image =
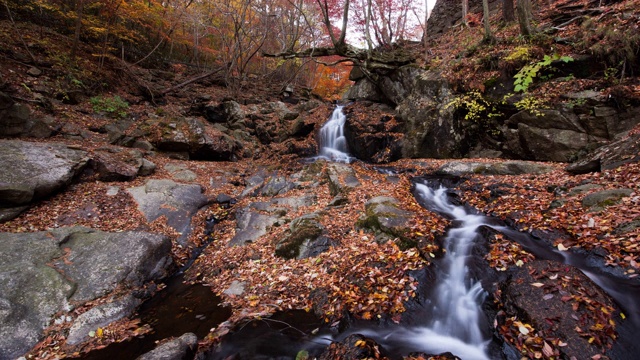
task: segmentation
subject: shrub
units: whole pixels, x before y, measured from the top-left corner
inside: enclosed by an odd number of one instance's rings
[[[94,112],[104,114],[109,117],[114,118],[123,118],[127,115],[127,111],[130,105],[120,97],[116,95],[117,96],[108,97],[98,96],[90,98],[90,102],[93,108]]]

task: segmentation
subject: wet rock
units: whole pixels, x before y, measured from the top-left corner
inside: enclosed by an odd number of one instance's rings
[[[189,360],[194,359],[198,348],[198,339],[196,335],[192,333],[187,333],[177,338],[169,341],[160,345],[153,350],[137,358],[136,360]]]
[[[382,347],[373,340],[362,335],[358,334],[353,334],[339,342],[333,342],[318,358],[318,360],[332,360],[336,359],[347,360],[352,360],[373,359],[380,358],[380,350]]]
[[[471,162],[454,161],[445,164],[435,171],[439,174],[458,176],[466,174],[502,175],[540,174],[548,173],[554,170],[554,168],[547,165],[523,161],[509,161],[493,163]]]
[[[74,177],[80,173],[88,161],[86,152],[72,149],[63,144],[53,143],[33,143],[15,140],[0,140],[0,169],[11,169],[11,171],[0,171],[0,207],[13,207],[27,204],[50,195],[71,183]]]
[[[142,186],[131,188],[127,190],[132,196],[136,202],[139,210],[143,213],[147,221],[151,222],[162,216],[166,216],[166,223],[180,234],[178,241],[181,245],[185,245],[192,230],[191,218],[199,209],[208,203],[207,197],[203,194],[203,190],[201,186],[197,184],[182,184],[166,179],[153,179],[148,181]]]
[[[629,189],[610,189],[593,193],[588,195],[583,198],[582,203],[583,207],[591,209],[593,211],[598,211],[604,209],[605,207],[613,205],[618,203],[622,198],[630,196],[635,190]]]
[[[326,237],[321,238],[325,228],[319,223],[320,216],[316,213],[301,216],[293,220],[290,224],[289,231],[283,238],[277,241],[275,249],[276,255],[284,258],[291,259],[295,258],[300,259],[314,256],[327,249],[329,241]]]
[[[55,313],[72,308],[70,301],[88,301],[111,292],[118,286],[139,286],[147,281],[164,277],[171,262],[171,241],[165,236],[142,232],[129,232],[109,233],[81,227],[59,228],[48,232],[22,233],[0,233],[0,355],[0,359],[13,359],[23,354],[42,338],[44,327],[48,325]]]
[[[70,345],[76,345],[88,339],[90,331],[95,331],[99,328],[104,327],[113,322],[131,315],[141,303],[141,299],[137,299],[130,295],[127,295],[122,298],[97,306],[80,315],[74,322],[69,331],[69,335],[67,336],[66,343]]]
[[[365,215],[357,221],[357,226],[374,231],[376,234],[376,240],[382,242],[399,238],[401,247],[410,247],[416,245],[406,237],[410,231],[409,222],[413,217],[413,213],[400,209],[398,205],[399,201],[395,198],[383,196],[379,196],[368,200],[365,204]]]
[[[354,188],[361,185],[352,167],[345,164],[333,163],[327,164],[326,175],[328,179],[329,189],[332,196],[335,196],[339,194],[346,194]]]

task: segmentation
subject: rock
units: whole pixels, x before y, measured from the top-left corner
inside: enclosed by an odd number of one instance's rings
[[[415,79],[413,89],[405,99],[399,103],[396,109],[399,119],[404,122],[405,135],[402,150],[403,157],[432,158],[454,158],[464,156],[470,149],[474,148],[475,143],[480,136],[470,136],[468,129],[469,123],[455,117],[454,108],[446,105],[453,101],[454,97],[446,80],[437,71],[426,71],[421,73]]]
[[[640,133],[625,136],[620,139],[600,147],[587,155],[583,158],[573,163],[566,168],[567,171],[574,174],[580,174],[597,171],[613,169],[627,163],[640,161]]]
[[[293,182],[287,181],[286,177],[282,176],[271,176],[265,183],[260,190],[260,194],[263,196],[273,197],[274,196],[283,194],[295,188],[295,184]]]
[[[289,259],[300,259],[315,256],[328,248],[328,242],[326,238],[323,242],[326,247],[324,250],[317,243],[324,231],[324,227],[318,221],[320,217],[317,213],[302,216],[293,220],[290,225],[288,234],[276,242],[275,253],[278,256]]]
[[[435,172],[439,174],[457,176],[468,174],[501,175],[543,174],[555,170],[552,166],[530,162],[522,161],[510,161],[491,163],[453,161],[443,165]]]
[[[142,163],[138,172],[139,177],[140,176],[147,176],[152,174],[155,172],[156,166],[152,161],[142,158]]]
[[[582,185],[576,186],[569,190],[568,195],[573,196],[583,194],[596,189],[602,189],[602,185],[592,184],[586,184]]]
[[[399,201],[395,198],[384,196],[379,196],[368,200],[365,204],[365,213],[362,218],[358,220],[357,226],[368,229],[376,233],[376,240],[380,242],[385,242],[397,238],[401,241],[398,245],[404,248],[415,246],[415,242],[407,237],[410,231],[409,223],[413,217],[413,213],[400,209],[398,205]]]
[[[364,78],[354,84],[349,89],[343,96],[343,100],[365,100],[377,102],[385,102],[386,98],[380,91],[377,86],[368,79]]]
[[[198,119],[194,118],[179,118],[160,122],[161,131],[161,135],[155,139],[155,146],[160,150],[169,152],[188,153],[190,158],[198,160],[227,161],[232,160],[241,147],[239,143],[231,137],[210,126],[207,126]]]
[[[521,111],[511,116],[506,122],[507,125],[511,127],[516,127],[521,124],[542,129],[549,129],[568,130],[575,132],[585,133],[585,131],[580,125],[575,115],[571,116],[564,116],[570,114],[563,114],[557,110],[549,110],[543,109],[538,111],[537,109],[535,113],[525,110]]]
[[[135,360],[189,360],[194,359],[198,348],[198,339],[196,335],[192,333],[187,333],[179,337],[160,345],[153,350],[140,356]]]
[[[103,304],[97,306],[78,316],[69,330],[69,334],[66,340],[66,344],[72,345],[76,345],[88,339],[90,331],[95,331],[99,328],[104,327],[117,320],[130,316],[141,303],[142,301],[130,295],[127,295],[122,298]]]
[[[238,211],[236,218],[237,224],[235,236],[229,242],[228,246],[242,246],[255,241],[259,238],[267,233],[268,229],[278,223],[280,216],[274,215],[267,215],[254,211],[250,207],[246,207]]]
[[[147,168],[143,169],[144,160],[140,151],[134,150],[122,151],[118,149],[106,149],[106,151],[96,151],[90,163],[91,166],[97,174],[100,181],[108,182],[117,181],[130,181],[137,177],[140,173],[149,171],[150,162],[147,160]]]
[[[355,174],[353,168],[347,165],[338,163],[331,163],[327,165],[326,171],[326,175],[329,181],[329,185],[330,195],[335,196],[341,193],[345,195],[354,188],[360,186],[360,183]]]
[[[624,197],[628,197],[635,191],[631,189],[611,189],[609,190],[605,190],[593,193],[586,196],[582,199],[582,203],[583,207],[588,208],[593,211],[599,211],[607,207],[618,203]]]
[[[329,346],[318,358],[318,360],[332,360],[336,359],[347,360],[374,359],[380,357],[380,350],[382,347],[373,340],[360,334],[354,334],[349,336],[339,342],[332,342]]]
[[[308,123],[302,118],[297,118],[291,125],[289,129],[289,135],[293,137],[305,137],[312,133],[315,129],[315,123]]]
[[[166,224],[176,230],[180,235],[178,239],[178,244],[185,245],[192,230],[191,218],[199,209],[208,203],[208,199],[203,194],[203,190],[201,186],[197,184],[182,184],[166,179],[153,179],[148,181],[142,186],[131,188],[127,190],[132,196],[136,202],[139,210],[143,213],[147,221],[151,222],[162,216],[166,216]]]
[[[234,280],[227,289],[223,291],[223,293],[229,296],[241,296],[243,295],[245,291],[245,287],[246,283],[237,281]]]
[[[535,282],[548,283],[547,277],[555,273],[577,284],[583,284],[591,300],[611,305],[611,301],[605,293],[580,271],[573,267],[568,265],[555,264],[551,261],[541,260],[534,260],[521,267],[512,267],[508,281],[499,287],[502,291],[502,301],[505,305],[506,317],[517,316],[521,319],[527,319],[535,329],[555,338],[563,339],[567,346],[559,347],[560,358],[573,358],[587,359],[601,352],[601,347],[588,343],[588,338],[580,336],[575,330],[577,326],[583,329],[596,325],[597,319],[586,312],[578,313],[572,308],[573,301],[563,301],[563,295],[572,296],[567,291],[576,291],[569,288],[562,288],[561,293],[553,292],[546,293],[546,286],[542,287],[531,286]],[[502,326],[501,317],[498,317],[498,326]],[[573,295],[578,296],[584,293],[580,292]],[[551,323],[545,319],[554,319]]]
[[[618,235],[629,233],[639,228],[640,228],[640,217],[636,217],[636,218],[629,222],[626,222],[621,224],[615,228],[614,232],[617,236]]]
[[[27,70],[27,74],[34,77],[39,77],[41,74],[42,76],[42,71],[39,69],[35,67],[31,67]]]
[[[67,234],[63,239],[61,246],[69,249],[63,259],[55,260],[52,264],[78,286],[71,299],[75,301],[88,301],[105,295],[112,291],[120,284],[125,284],[129,286],[139,286],[150,280],[164,278],[167,274],[167,269],[172,261],[170,256],[171,244],[170,240],[163,235],[141,232],[131,232],[109,233],[90,229],[74,228],[68,228]]]
[[[165,169],[170,173],[175,180],[187,182],[194,182],[197,178],[197,174],[196,174],[190,170],[188,170],[186,166],[181,164],[176,164],[170,163],[165,165]]]
[[[242,193],[241,193],[240,197],[243,198],[247,196],[257,196],[260,190],[264,183],[266,175],[265,176],[264,171],[260,171],[253,175],[246,180],[246,186]]]
[[[576,158],[581,151],[585,151],[591,142],[587,134],[569,130],[545,129],[529,126],[525,124],[518,124],[518,134],[520,143],[523,153],[517,154],[528,160],[546,161],[569,162]]]
[[[30,203],[50,195],[71,183],[74,177],[79,174],[87,163],[86,152],[68,148],[65,144],[51,143],[33,143],[15,140],[0,140],[0,169],[11,169],[11,171],[0,171],[0,207],[13,207]]]
[[[109,233],[81,227],[71,227],[42,232],[28,233],[0,233],[0,359],[13,359],[25,353],[42,338],[44,329],[49,323],[55,313],[73,308],[69,301],[89,301],[112,291],[118,286],[139,286],[148,281],[164,277],[171,262],[171,241],[165,236],[142,232],[129,232]]]
[[[231,126],[243,121],[247,117],[241,106],[237,102],[233,101],[226,101],[223,103],[224,113],[226,117],[226,121],[231,129]]]
[[[369,162],[378,163],[384,163],[397,160],[402,156],[402,144],[404,136],[401,130],[401,125],[396,118],[390,108],[385,105],[375,104],[367,106],[357,102],[348,106],[344,109],[347,119],[344,128],[344,133],[349,145],[349,152],[359,159]]]
[[[36,118],[32,115],[32,111],[27,105],[16,103],[6,94],[0,92],[0,137],[27,137],[46,138],[55,134],[61,127],[55,123],[55,119],[50,117]]]

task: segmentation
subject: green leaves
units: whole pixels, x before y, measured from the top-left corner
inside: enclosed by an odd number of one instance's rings
[[[569,56],[561,56],[554,54],[553,56],[545,55],[541,61],[533,64],[525,65],[514,77],[514,92],[526,92],[534,80],[539,77],[539,72],[552,66],[553,61],[559,60],[566,63],[574,60]]]

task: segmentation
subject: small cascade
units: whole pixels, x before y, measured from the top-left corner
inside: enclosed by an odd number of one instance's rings
[[[469,278],[466,262],[472,248],[479,227],[487,224],[484,216],[468,214],[463,207],[453,205],[448,201],[445,187],[434,190],[423,184],[416,184],[416,192],[433,210],[450,216],[454,221],[458,221],[461,225],[449,231],[445,240],[445,247],[446,251],[440,272],[436,275],[439,283],[433,295],[432,303],[433,307],[433,317],[429,326],[423,328],[407,329],[409,333],[411,342],[422,347],[421,351],[436,353],[451,351],[465,360],[470,359],[488,359],[485,350],[488,340],[480,327],[483,323],[483,314],[480,306],[486,295],[479,281]]]
[[[353,159],[348,153],[348,148],[346,138],[344,135],[344,126],[346,119],[346,115],[342,112],[343,106],[338,105],[333,112],[331,117],[323,126],[320,130],[319,137],[319,147],[320,149],[318,158],[324,159],[337,162],[349,163]]]

